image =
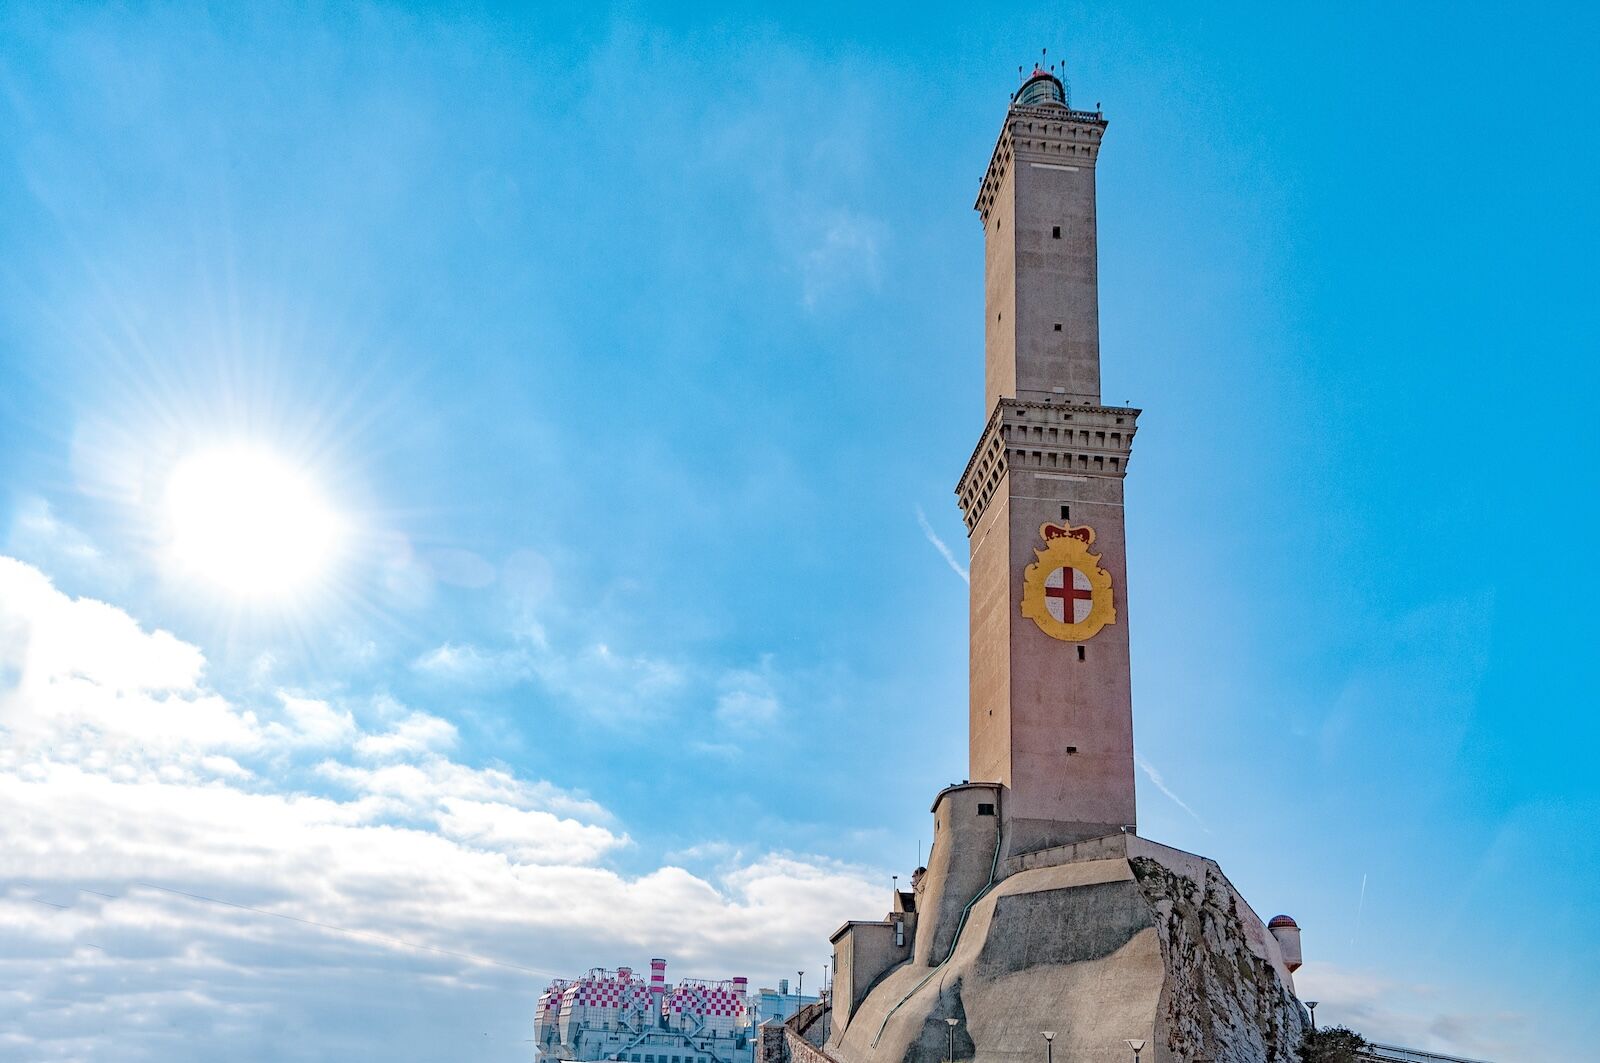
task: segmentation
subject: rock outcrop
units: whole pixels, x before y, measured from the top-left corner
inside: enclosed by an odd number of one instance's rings
[[[1275,939],[1213,862],[1128,835],[1115,835],[995,863],[990,879],[963,910],[947,955],[932,964],[916,956],[883,972],[850,1012],[835,1011],[826,1052],[842,1063],[925,1063],[950,1058],[995,1063],[1036,1063],[1045,1056],[1042,1032],[1054,1030],[1053,1056],[1062,1063],[1127,1061],[1126,1037],[1149,1041],[1142,1059],[1156,1063],[1292,1063],[1306,1021]]]

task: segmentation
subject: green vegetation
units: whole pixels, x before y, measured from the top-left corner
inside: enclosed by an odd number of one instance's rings
[[[1307,1031],[1301,1043],[1300,1056],[1302,1063],[1361,1063],[1369,1043],[1361,1035],[1343,1026],[1336,1026]]]

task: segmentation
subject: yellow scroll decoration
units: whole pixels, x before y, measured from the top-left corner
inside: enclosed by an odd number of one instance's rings
[[[1096,534],[1088,527],[1045,523],[1039,530],[1045,546],[1035,550],[1036,561],[1025,569],[1021,614],[1033,620],[1046,635],[1062,641],[1081,642],[1090,639],[1105,626],[1116,622],[1111,575],[1099,565],[1099,555],[1088,552]],[[1077,600],[1088,600],[1088,611],[1082,619],[1074,621]],[[1058,619],[1049,608],[1051,597],[1061,600],[1062,618]],[[1061,587],[1048,587],[1049,576],[1062,569]],[[1075,587],[1074,570],[1083,576],[1089,586],[1086,590]]]

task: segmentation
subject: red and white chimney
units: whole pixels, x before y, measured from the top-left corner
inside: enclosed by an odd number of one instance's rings
[[[659,958],[650,960],[651,972],[649,986],[653,1010],[658,1014],[664,997],[666,987],[665,982],[665,976],[666,960]]]

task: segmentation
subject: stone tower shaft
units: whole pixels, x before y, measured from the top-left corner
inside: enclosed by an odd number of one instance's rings
[[[1095,165],[1106,122],[1096,113],[1070,111],[1063,106],[1012,106],[975,204],[986,229],[986,412],[1001,398],[1098,404],[1100,400]]]
[[[1007,851],[1016,853],[1119,831],[1136,823],[1122,487],[1139,410],[1101,405],[1098,317],[1095,167],[1106,122],[1099,113],[1069,110],[1053,76],[1036,73],[1008,112],[976,203],[986,235],[986,428],[956,490],[971,541],[970,779],[1002,783],[1002,813]],[[1088,558],[1066,563],[1046,537],[1070,534],[1091,540]],[[1055,100],[1038,103],[1040,78],[1053,82]]]

